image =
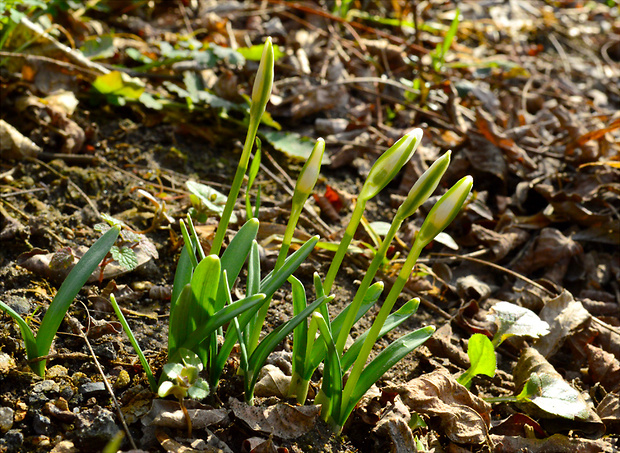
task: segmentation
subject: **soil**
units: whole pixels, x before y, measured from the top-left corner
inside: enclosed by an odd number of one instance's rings
[[[565,288],[580,299],[608,305],[600,318],[617,329],[620,267],[618,247],[618,102],[617,42],[606,38],[604,22],[616,17],[608,2],[598,2],[590,13],[566,2],[531,2],[529,7],[556,18],[555,30],[567,31],[579,11],[598,32],[581,31],[600,48],[606,44],[615,67],[599,54],[594,60],[605,69],[588,71],[590,55],[572,46],[569,33],[560,35],[568,56],[559,62],[558,47],[543,34],[549,25],[537,15],[528,39],[525,30],[495,25],[475,32],[477,9],[472,5],[463,8],[464,18],[453,50],[457,55],[512,56],[514,75],[507,68],[448,65],[438,73],[429,69],[428,52],[440,37],[424,34],[419,63],[401,66],[389,61],[416,39],[399,29],[374,25],[392,38],[383,39],[363,28],[364,42],[355,29],[311,12],[322,10],[316,2],[283,14],[277,1],[266,10],[257,4],[229,2],[233,12],[216,9],[235,30],[245,30],[253,43],[262,42],[269,19],[277,19],[285,30],[275,39],[284,46],[301,27],[314,33],[315,23],[337,33],[337,40],[321,37],[318,45],[332,61],[312,47],[312,78],[289,67],[290,59],[275,63],[279,102],[268,109],[285,130],[317,138],[317,119],[347,118],[348,132],[363,131],[366,137],[340,135],[327,144],[333,164],[323,168],[315,193],[322,196],[329,185],[345,205],[333,218],[312,196],[298,231],[322,236],[321,240],[338,243],[370,165],[381,151],[413,126],[424,128],[426,139],[411,165],[367,206],[367,221],[389,221],[414,177],[446,149],[453,149],[452,164],[439,189],[441,193],[466,173],[475,176],[474,198],[446,232],[456,241],[458,251],[436,241],[427,248],[396,308],[415,295],[424,299],[419,312],[378,342],[375,354],[405,333],[427,325],[452,327],[451,345],[466,359],[466,342],[473,332],[488,331],[483,317],[496,301],[506,300],[538,310],[550,296],[527,283],[531,278],[557,296]],[[122,427],[115,404],[102,382],[98,363],[119,404],[136,447],[146,451],[217,451],[188,447],[184,429],[163,428],[157,435],[140,421],[157,395],[151,394],[144,371],[105,297],[113,286],[131,328],[157,376],[166,362],[169,297],[182,242],[179,223],[192,206],[185,182],[198,181],[227,194],[245,137],[242,115],[232,111],[229,118],[212,109],[154,112],[137,102],[118,107],[94,100],[86,79],[76,93],[80,102],[71,119],[88,135],[84,146],[72,154],[60,153],[67,137],[39,119],[18,113],[18,97],[47,95],[34,82],[18,81],[15,71],[2,67],[2,117],[44,149],[37,157],[0,158],[0,299],[20,313],[35,330],[62,281],[43,268],[25,268],[22,258],[38,253],[91,245],[101,234],[93,228],[106,213],[143,234],[157,250],[157,257],[131,271],[85,285],[71,306],[48,355],[45,379],[30,372],[18,324],[0,312],[0,410],[11,408],[10,430],[0,425],[0,452],[61,451],[100,451]],[[250,451],[339,452],[407,451],[397,447],[398,435],[375,428],[390,395],[365,401],[338,437],[321,421],[293,441],[256,432],[235,415],[209,430],[233,451],[249,451],[252,438],[272,439],[275,444]],[[356,77],[380,75],[400,68],[405,78],[424,70],[429,98],[412,101],[399,90],[363,82],[341,85],[350,102],[340,106],[321,105],[301,116],[294,112],[302,94],[284,89],[292,77],[311,78],[314,88],[330,82],[328,71],[339,71],[338,63]],[[274,225],[286,225],[290,198],[284,191],[287,175],[294,179],[302,164],[263,140],[266,157],[256,184],[261,186],[260,234],[263,270],[273,265],[280,242],[271,240]],[[453,355],[439,353],[436,345],[418,347],[377,382],[379,388],[401,385],[443,367],[456,377],[468,366]],[[336,281],[330,315],[338,314],[352,299],[372,255],[366,245],[373,241],[361,227],[354,243],[367,251],[348,255]],[[524,343],[514,342],[498,350],[498,373],[495,378],[475,377],[471,391],[480,396],[501,396],[513,391],[512,372]],[[589,363],[568,345],[551,360],[563,376],[599,401],[598,389],[605,393],[618,392],[594,376],[578,374]],[[430,205],[426,204],[405,225],[380,276],[389,288]],[[413,429],[430,451],[490,451],[492,444],[459,444],[438,424],[427,418],[430,427]],[[229,398],[243,399],[243,387],[234,369],[238,355],[233,354],[217,392],[201,402],[206,406],[230,408]],[[139,7],[131,15],[175,33],[181,33],[181,13],[162,1],[153,10]],[[311,289],[313,272],[325,276],[332,253],[318,248],[295,274]],[[292,317],[290,295],[285,287],[274,296],[265,331],[269,332]],[[437,21],[448,27],[452,2],[433,2],[439,9],[417,11],[429,23]],[[513,242],[498,259],[503,240],[482,232],[524,231],[525,240]],[[253,63],[238,71],[236,94],[249,92]],[[218,218],[213,215],[197,226],[207,249]],[[596,136],[593,156],[574,144],[586,133],[605,129]],[[508,404],[497,404],[490,415],[495,424],[519,410]],[[544,228],[557,230],[567,244],[540,245]],[[379,308],[375,306],[353,331],[355,336],[369,328]],[[91,13],[99,22],[123,30],[120,12],[113,12],[109,25],[99,13]],[[164,203],[168,221],[138,190],[142,189]],[[568,124],[552,114],[551,100],[570,112]],[[229,241],[246,216],[240,198],[237,223],[230,225]],[[356,49],[351,62],[335,50],[343,43]],[[220,81],[234,72],[223,63],[214,70]],[[387,14],[380,2],[365,2],[372,13]],[[280,398],[257,398],[258,407],[272,407]],[[488,125],[478,109],[486,108],[496,115]],[[378,57],[370,40],[389,44]],[[291,338],[278,347],[279,352],[291,352]],[[614,226],[610,233],[597,236],[593,229]],[[208,429],[196,429],[193,437],[207,439]],[[225,39],[221,30],[208,32],[209,39]],[[192,25],[197,28],[202,16],[189,13]],[[574,348],[585,350],[580,340],[571,340]],[[320,375],[317,371],[312,388],[319,389]],[[388,53],[392,45],[402,50],[395,56]],[[120,449],[133,448],[126,436]],[[233,295],[243,292],[242,277]],[[584,128],[574,138],[569,128]],[[535,62],[527,52],[535,52],[541,60]],[[475,283],[464,283],[464,276],[473,276]],[[465,255],[482,262],[458,258]],[[369,56],[361,61],[356,52]]]

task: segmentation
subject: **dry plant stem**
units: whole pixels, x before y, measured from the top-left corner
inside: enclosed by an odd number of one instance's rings
[[[67,316],[67,322],[71,325],[72,329],[82,337],[86,344],[96,367],[102,378],[107,391],[108,391],[115,406],[120,421],[127,435],[132,448],[133,449],[138,449],[132,437],[125,419],[120,406],[110,385],[98,361],[94,352],[86,335],[82,330],[81,326],[77,320],[71,316]],[[89,315],[86,306],[84,306],[88,317]]]

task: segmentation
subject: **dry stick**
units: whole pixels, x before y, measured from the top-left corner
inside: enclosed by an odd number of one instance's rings
[[[111,386],[104,373],[86,335],[82,330],[81,326],[77,320],[71,316],[67,316],[67,321],[74,331],[79,333],[84,340],[88,348],[92,358],[102,378],[107,391],[109,393],[117,411],[119,419],[127,435],[132,448],[133,449],[138,449],[132,437],[122,411]],[[87,307],[82,303],[88,317],[90,317]]]

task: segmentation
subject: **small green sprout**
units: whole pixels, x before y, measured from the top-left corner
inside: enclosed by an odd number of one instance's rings
[[[184,402],[187,397],[198,400],[206,398],[210,392],[210,388],[208,383],[202,379],[199,375],[203,369],[203,365],[201,359],[196,354],[189,350],[181,348],[178,352],[179,362],[175,363],[168,363],[164,365],[161,383],[158,390],[158,394],[162,399],[169,395],[174,395],[178,400],[186,418],[188,434],[188,437],[191,437],[192,428],[191,419]]]

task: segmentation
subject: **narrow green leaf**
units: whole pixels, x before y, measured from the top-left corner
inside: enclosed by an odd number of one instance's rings
[[[306,322],[302,322],[293,330],[293,341],[292,360],[293,376],[296,372],[302,374],[303,372],[307,349],[308,325]],[[288,281],[292,284],[292,290],[293,312],[295,316],[302,312],[307,305],[307,300],[304,286],[298,279],[293,276],[291,276]]]
[[[329,406],[324,405],[321,411],[321,415],[324,420],[329,420],[332,413],[339,414],[341,409],[342,387],[343,378],[341,365],[339,357],[332,334],[329,328],[328,323],[319,312],[313,313],[311,323],[317,323],[322,340],[327,346],[327,353],[325,359],[325,365],[323,375],[323,382],[321,390],[325,396]]]
[[[245,376],[246,382],[246,390],[250,389],[250,395],[246,395],[246,401],[252,397],[253,390],[259,375],[260,370],[269,354],[280,344],[289,333],[302,322],[315,310],[321,305],[333,300],[333,296],[318,299],[309,305],[300,313],[284,324],[275,329],[260,342],[253,352],[249,360],[249,364],[248,375]]]
[[[401,324],[416,312],[419,306],[420,301],[416,298],[409,301],[405,304],[397,311],[389,315],[381,329],[379,334],[377,340]],[[343,356],[342,361],[342,366],[344,372],[351,367],[358,355],[369,331],[365,331],[364,333],[357,337],[351,346]]]
[[[250,256],[248,264],[247,293],[248,297],[249,296],[259,293],[260,283],[260,260],[258,244],[254,239],[250,252]]]
[[[48,354],[54,337],[70,305],[81,289],[98,266],[107,254],[119,235],[120,228],[114,226],[95,242],[73,268],[62,284],[50,305],[42,321],[36,337],[38,356],[43,356]]]
[[[39,357],[36,341],[33,333],[29,326],[20,315],[4,302],[0,301],[0,309],[4,311],[8,314],[15,320],[19,327],[25,344],[28,359],[31,360],[35,359]],[[43,376],[45,371],[44,361],[30,362],[30,367],[38,376]]]
[[[149,364],[135,337],[122,312],[113,294],[110,294],[110,302],[118,319],[129,339],[142,365],[150,385],[152,391],[157,393],[157,384]]]
[[[175,273],[173,284],[173,290],[172,290],[170,311],[171,315],[174,310],[177,301],[182,291],[186,284],[190,283],[193,270],[189,251],[187,245],[184,245],[182,249]]]
[[[175,304],[174,309],[170,311],[168,332],[168,353],[169,359],[174,356],[180,346],[184,344],[188,336],[196,327],[194,322],[194,318],[190,315],[193,303],[193,291],[190,283],[188,283],[183,288]]]
[[[338,421],[340,426],[342,426],[356,405],[369,388],[376,382],[395,364],[416,348],[424,343],[435,331],[435,326],[428,326],[405,335],[393,342],[376,357],[362,372],[359,379],[354,388],[349,401],[343,401],[343,407]]]
[[[188,349],[192,350],[205,338],[206,338],[217,329],[227,323],[240,314],[260,304],[265,298],[265,294],[258,294],[253,296],[237,301],[214,314],[203,326],[198,326],[194,331],[190,333],[187,339],[182,346]]]

